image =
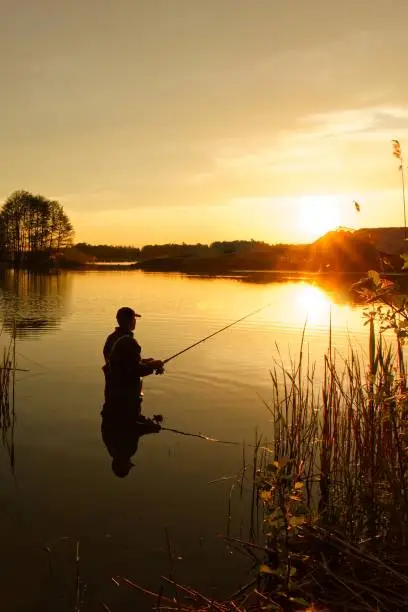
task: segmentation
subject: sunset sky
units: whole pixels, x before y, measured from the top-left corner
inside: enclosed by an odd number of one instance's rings
[[[225,239],[261,239],[270,242],[307,242],[332,226],[363,227],[403,224],[398,161],[392,157],[391,139],[397,138],[408,151],[408,37],[408,0],[41,0],[0,0],[0,69],[1,95],[0,196],[2,202],[15,189],[25,189],[59,199],[74,223],[79,241],[140,245],[155,242],[208,242]],[[360,202],[361,213],[354,211],[353,200]]]

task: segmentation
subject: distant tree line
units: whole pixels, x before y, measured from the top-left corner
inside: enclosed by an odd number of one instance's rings
[[[27,191],[20,190],[13,193],[6,200],[0,212],[0,246],[2,259],[7,261],[16,266],[27,264],[45,263],[54,257],[59,252],[69,247],[72,243],[74,232],[73,227],[61,204],[55,200],[51,200],[41,195],[34,195]]]
[[[179,244],[172,243],[168,244],[146,245],[140,249],[140,259],[147,259],[161,257],[192,257],[209,256],[213,255],[256,252],[270,252],[277,249],[285,248],[285,245],[271,245],[263,241],[247,240],[237,240],[233,241],[215,241],[208,245],[200,243],[190,244],[185,243]]]
[[[204,245],[199,243],[195,244],[188,244],[184,242],[180,244],[173,243],[163,244],[146,245],[141,248],[140,255],[140,259],[152,259],[162,257],[183,257],[200,256],[202,252],[208,250],[208,245]]]
[[[84,242],[78,243],[74,246],[77,250],[87,255],[100,261],[114,262],[121,261],[131,261],[151,259],[166,257],[196,257],[217,256],[221,254],[244,253],[248,253],[253,251],[262,252],[267,252],[278,251],[284,249],[286,245],[270,245],[264,242],[249,240],[237,240],[235,241],[220,241],[214,242],[209,245],[200,243],[186,243],[148,244],[140,248],[129,246],[119,246],[103,244],[93,245]]]
[[[147,245],[141,248],[140,268],[155,270],[195,271],[199,273],[219,273],[231,270],[270,270],[316,272],[364,272],[370,269],[382,270],[387,265],[397,270],[402,266],[396,257],[392,262],[390,256],[385,257],[378,250],[373,241],[357,232],[342,229],[330,232],[312,244],[269,244],[265,242],[252,240],[220,241],[214,242],[209,245],[197,244],[187,244]]]
[[[267,263],[276,264],[287,256],[289,252],[293,255],[295,259],[299,259],[299,249],[297,245],[278,244],[272,245],[263,241],[247,240],[237,240],[233,241],[215,241],[210,244],[196,243],[186,243],[148,244],[141,247],[107,245],[105,244],[93,245],[82,242],[75,245],[76,250],[94,260],[110,262],[129,261],[139,261],[154,260],[164,258],[180,259],[189,258],[216,258],[224,256],[235,256],[239,258],[262,257],[267,258]]]
[[[136,261],[140,256],[140,249],[132,246],[120,246],[101,244],[93,245],[83,242],[75,244],[75,248],[79,251],[99,261],[111,262],[130,261]]]

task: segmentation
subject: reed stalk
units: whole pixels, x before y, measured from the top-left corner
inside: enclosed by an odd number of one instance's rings
[[[14,436],[16,416],[15,413],[15,383],[16,361],[16,337],[15,328],[13,328],[13,332],[10,340],[7,346],[3,348],[3,354],[0,363],[0,428],[2,445],[6,448],[12,470],[14,472],[15,462],[15,457]]]

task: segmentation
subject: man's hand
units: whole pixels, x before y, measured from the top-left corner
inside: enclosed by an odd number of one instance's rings
[[[155,373],[156,375],[160,375],[164,373],[164,365],[162,361],[160,360],[156,360],[155,363]]]
[[[152,368],[156,375],[157,374],[163,374],[164,372],[164,365],[162,361],[161,360],[157,360],[153,358],[145,358],[141,360],[143,364],[144,364]]]

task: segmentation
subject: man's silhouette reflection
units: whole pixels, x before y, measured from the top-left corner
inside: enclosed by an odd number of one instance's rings
[[[112,458],[112,470],[117,477],[126,477],[133,466],[131,458],[137,451],[140,437],[147,434],[159,433],[161,429],[160,423],[163,419],[159,414],[152,419],[144,417],[141,413],[141,399],[137,398],[130,402],[128,397],[126,402],[119,404],[105,403],[102,413],[102,417],[101,432],[103,441],[108,451]]]

